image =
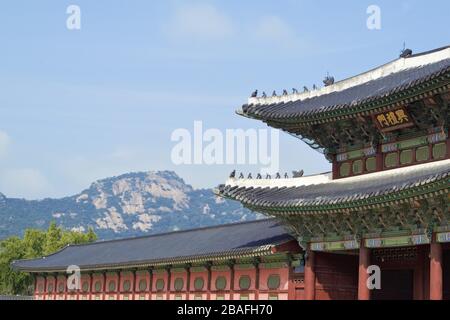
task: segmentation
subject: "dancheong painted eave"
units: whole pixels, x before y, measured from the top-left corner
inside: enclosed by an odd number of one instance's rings
[[[281,128],[283,123],[320,123],[334,121],[343,117],[375,111],[396,103],[404,104],[422,94],[442,90],[447,90],[450,85],[450,46],[414,55],[406,58],[401,58],[364,73],[320,89],[301,93],[270,97],[253,97],[237,111],[238,114],[267,122],[272,126]]]
[[[444,160],[429,163],[346,178],[333,181],[328,173],[315,176],[290,179],[256,180],[240,179],[229,179],[226,184],[219,186],[216,190],[217,195],[239,201],[245,206],[258,211],[274,214],[278,211],[284,213],[291,211],[292,213],[299,212],[311,213],[325,211],[334,211],[356,210],[369,207],[388,206],[390,202],[395,201],[411,200],[417,197],[433,196],[438,193],[448,193],[450,185],[450,160]]]
[[[30,272],[63,272],[71,265],[78,265],[82,271],[99,270],[110,270],[126,268],[139,268],[190,263],[198,263],[210,261],[221,261],[232,259],[259,257],[273,254],[277,250],[277,246],[287,243],[293,239],[278,222],[272,219],[266,219],[257,221],[230,224],[133,238],[99,242],[83,245],[71,245],[51,255],[37,259],[15,261],[12,265],[14,269]]]

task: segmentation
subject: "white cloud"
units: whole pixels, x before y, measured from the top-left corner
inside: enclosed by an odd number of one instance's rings
[[[35,199],[47,196],[51,190],[50,184],[44,175],[38,170],[30,168],[24,168],[22,169],[11,169],[0,173],[0,190],[1,190],[10,197],[14,197],[31,199]]]
[[[224,14],[211,4],[193,4],[188,6],[185,5],[181,7],[177,8],[167,27],[167,30],[171,36],[177,39],[189,40],[193,39],[200,40],[222,39],[231,36],[234,32],[233,22]]]
[[[9,136],[6,132],[2,131],[0,131],[0,158],[1,158],[5,156],[9,145],[10,145],[10,141],[11,141]]]
[[[293,45],[297,42],[297,38],[295,32],[285,21],[280,18],[276,16],[266,16],[261,18],[256,25],[252,33],[255,35],[258,40],[265,42],[275,42],[279,44],[289,45]]]

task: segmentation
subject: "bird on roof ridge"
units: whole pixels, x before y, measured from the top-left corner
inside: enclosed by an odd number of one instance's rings
[[[258,90],[255,90],[251,95],[251,97],[257,97],[258,93]]]
[[[234,170],[230,173],[229,178],[235,178],[236,174],[236,170]]]
[[[272,94],[272,96],[275,96],[273,97],[277,96],[277,94],[275,90],[274,90]]]

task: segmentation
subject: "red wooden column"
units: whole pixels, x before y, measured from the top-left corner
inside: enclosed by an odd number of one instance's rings
[[[315,285],[316,281],[315,268],[315,254],[313,250],[307,249],[307,254],[304,272],[305,300],[314,300],[315,298]]]
[[[366,248],[363,240],[361,242],[359,253],[359,268],[358,291],[358,300],[370,300],[370,290],[367,285],[367,281],[369,276],[367,272],[368,268],[370,264],[370,249]]]
[[[434,241],[430,245],[430,300],[443,300],[443,282],[442,259],[442,245]]]

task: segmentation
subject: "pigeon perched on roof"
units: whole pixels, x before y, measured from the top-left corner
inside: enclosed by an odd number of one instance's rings
[[[247,177],[247,179],[253,179],[252,176],[252,175],[250,172]]]
[[[324,85],[327,86],[333,85],[335,81],[334,77],[327,75],[323,81]]]
[[[236,174],[236,170],[233,170],[230,175],[229,178],[235,178]]]
[[[283,94],[284,96],[288,95],[288,93],[286,89],[283,90]]]
[[[262,95],[263,98],[266,98],[267,96],[265,92],[263,92]]]
[[[257,175],[257,179],[262,179],[262,176],[259,172]]]
[[[405,49],[402,50],[400,56],[400,58],[405,58],[410,57],[413,53],[414,52],[410,49],[405,48]]]
[[[305,85],[303,88],[304,93],[305,92],[309,92],[309,90]]]
[[[287,171],[284,175],[284,178],[287,179],[289,178]]]
[[[280,173],[277,173],[276,175],[276,179],[280,179],[281,177]]]
[[[292,88],[292,92],[293,94],[297,94],[298,92],[299,91],[295,88]]]
[[[272,96],[277,96],[277,94],[275,90],[274,90],[272,94]]]
[[[251,97],[257,97],[258,93],[258,90],[255,90],[251,95]]]
[[[271,179],[271,175],[269,174],[267,174],[266,177],[266,179]]]
[[[239,179],[244,179],[244,174],[241,172],[239,176]]]

